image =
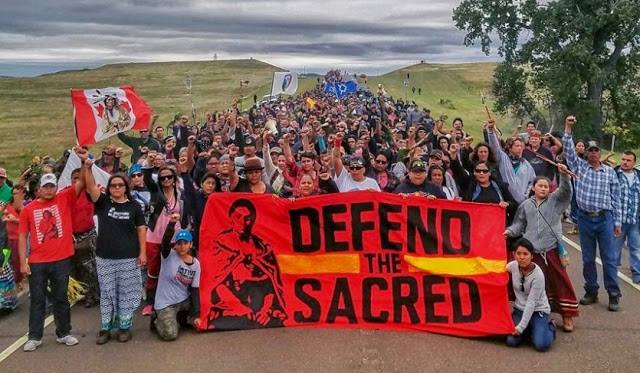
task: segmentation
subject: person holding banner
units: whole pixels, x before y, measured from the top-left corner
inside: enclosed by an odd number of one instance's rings
[[[338,187],[340,192],[346,192],[354,190],[361,190],[380,191],[379,185],[375,180],[365,176],[365,162],[362,157],[356,155],[351,157],[349,163],[349,172],[347,173],[343,165],[340,150],[344,134],[338,133],[334,141],[333,153],[333,167],[335,174],[334,179]]]
[[[563,330],[571,333],[574,329],[573,317],[578,316],[578,303],[573,286],[565,268],[568,257],[562,243],[562,226],[561,222],[562,214],[568,207],[571,201],[572,189],[567,166],[559,164],[560,184],[556,191],[550,194],[551,181],[544,176],[538,176],[533,182],[533,196],[523,202],[518,208],[512,225],[505,230],[505,237],[517,237],[521,235],[530,241],[534,247],[533,260],[545,275],[546,293],[551,305],[551,310],[561,314],[563,318]]]
[[[399,194],[418,194],[426,197],[430,199],[446,199],[444,192],[431,182],[427,180],[426,164],[423,160],[418,158],[412,161],[408,176],[403,183],[402,183],[395,188],[394,193]]]
[[[515,297],[514,308],[512,314],[513,321],[516,325],[512,335],[508,336],[506,340],[507,345],[511,347],[519,347],[525,336],[529,335],[535,349],[540,352],[545,352],[549,350],[556,337],[556,328],[550,318],[550,307],[545,291],[545,279],[543,271],[532,261],[535,250],[533,244],[523,237],[516,242],[515,259],[507,264],[507,269],[511,277],[511,281]]]
[[[100,191],[91,172],[87,171],[84,176],[88,194],[94,204],[99,227],[96,246],[96,261],[100,291],[101,326],[96,341],[99,346],[110,341],[112,329],[117,329],[117,340],[124,343],[131,339],[131,328],[134,314],[142,298],[142,280],[140,268],[146,264],[146,228],[144,216],[139,204],[131,198],[129,182],[124,175],[118,174],[110,177],[104,193]],[[89,171],[93,162],[87,159],[82,166]]]

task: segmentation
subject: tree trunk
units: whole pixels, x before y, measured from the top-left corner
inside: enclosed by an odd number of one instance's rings
[[[587,81],[588,89],[588,94],[587,98],[591,106],[593,111],[591,117],[591,123],[594,137],[600,143],[602,143],[603,133],[602,135],[603,116],[602,107],[603,85],[603,80],[597,80],[593,81]]]

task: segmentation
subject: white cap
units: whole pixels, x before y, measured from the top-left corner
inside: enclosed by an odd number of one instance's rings
[[[57,179],[55,175],[51,173],[46,173],[48,174],[43,174],[41,178],[39,183],[40,187],[50,184],[52,184],[55,186],[57,186]]]

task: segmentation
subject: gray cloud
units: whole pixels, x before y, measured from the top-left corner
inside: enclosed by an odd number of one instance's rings
[[[4,66],[37,65],[64,66],[92,66],[110,62],[209,59],[216,53],[221,58],[244,58],[252,56],[286,68],[297,69],[308,68],[322,70],[336,66],[367,72],[386,70],[418,61],[447,62],[488,61],[477,48],[465,48],[462,44],[463,34],[454,28],[450,14],[460,0],[412,1],[312,1],[230,0],[216,1],[194,0],[127,0],[123,1],[71,0],[24,0],[4,4],[0,17],[0,75],[7,75],[2,70]]]

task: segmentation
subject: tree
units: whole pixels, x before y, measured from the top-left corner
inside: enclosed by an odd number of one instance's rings
[[[547,1],[525,0],[464,0],[454,11],[453,19],[459,29],[467,31],[463,43],[467,46],[479,43],[484,53],[490,55],[497,46],[497,54],[503,58],[496,70],[492,89],[496,99],[496,110],[502,113],[509,111],[522,118],[529,117],[544,122],[554,115],[561,117],[569,113],[577,114],[582,125],[578,129],[580,135],[591,134],[601,141],[603,127],[608,119],[607,127],[621,126],[625,120],[638,119],[630,114],[629,105],[637,105],[640,101],[639,90],[626,90],[633,87],[640,67],[639,49],[640,43],[640,0],[563,0]]]

